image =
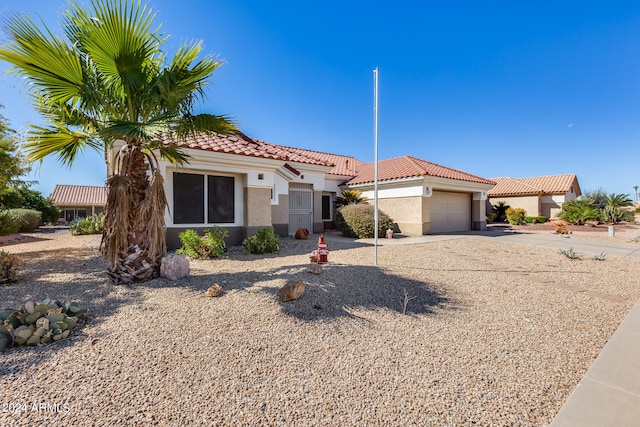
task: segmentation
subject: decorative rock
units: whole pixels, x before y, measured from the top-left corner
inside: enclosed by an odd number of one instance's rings
[[[161,277],[165,277],[170,280],[174,281],[189,276],[190,271],[189,262],[187,258],[183,255],[179,254],[169,255],[162,258],[160,269],[160,273]]]
[[[301,280],[293,280],[288,282],[279,290],[278,294],[281,302],[286,302],[298,299],[304,294],[305,290],[305,283]]]
[[[223,288],[217,283],[213,285],[205,292],[204,296],[209,297],[217,297],[221,295]]]
[[[295,237],[297,239],[307,239],[310,234],[309,230],[306,228],[300,228],[296,230]]]
[[[323,270],[321,265],[317,264],[311,266],[310,267],[307,271],[307,272],[318,275],[319,274],[321,274]]]

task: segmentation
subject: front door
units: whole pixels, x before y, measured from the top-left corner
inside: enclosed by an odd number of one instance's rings
[[[294,235],[297,229],[302,228],[306,228],[311,232],[313,232],[313,187],[311,184],[289,183],[289,222],[288,235]]]

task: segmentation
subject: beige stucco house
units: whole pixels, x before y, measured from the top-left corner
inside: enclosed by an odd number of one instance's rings
[[[202,135],[180,144],[180,148],[192,157],[187,167],[179,167],[162,161],[159,166],[164,179],[169,208],[165,215],[168,248],[180,247],[178,234],[187,229],[204,230],[216,225],[221,226],[229,231],[228,243],[234,246],[263,226],[272,226],[279,235],[293,235],[298,228],[304,227],[315,233],[322,233],[334,220],[334,199],[345,188],[359,189],[368,197],[372,198],[372,164],[366,164],[353,157],[277,145],[246,136]],[[485,228],[486,195],[493,182],[459,171],[408,157],[379,162],[380,176],[379,207],[396,220],[401,231],[406,234],[424,234],[442,231],[460,231]]]
[[[494,182],[468,173],[436,164],[409,155],[378,162],[378,207],[394,219],[400,232],[404,234],[419,235],[443,232],[452,232],[473,230],[484,230],[486,226],[486,210],[487,191],[494,186]],[[361,166],[355,176],[345,183],[346,187],[360,190],[365,197],[374,199],[374,163],[368,163]]]
[[[529,216],[544,216],[548,218],[555,218],[562,210],[563,204],[578,197],[582,194],[575,173],[525,178],[512,178],[508,177],[490,178],[497,183],[488,193],[490,205],[494,205],[500,202],[504,202],[513,208],[523,208]]]
[[[70,185],[56,185],[51,195],[52,202],[60,209],[61,213],[60,223],[68,223],[75,219],[90,216],[98,213],[103,212],[107,199],[107,191],[106,187],[96,186]]]

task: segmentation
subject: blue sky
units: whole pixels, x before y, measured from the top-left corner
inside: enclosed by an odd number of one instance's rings
[[[225,0],[217,1],[175,1],[157,0],[149,2],[158,15],[156,20],[171,37],[166,49],[173,51],[185,40],[203,40],[204,51],[226,61],[213,78],[201,111],[234,116],[244,133],[274,143],[354,156],[364,161],[373,161],[373,69],[379,66],[379,159],[411,155],[488,178],[501,176],[522,177],[576,172],[583,191],[599,189],[634,196],[633,186],[640,184],[640,3],[633,1],[606,2],[576,1],[551,2],[475,1],[430,2],[400,1],[392,3],[326,0],[322,2]],[[40,182],[33,187],[48,195],[56,184],[103,185],[105,176],[101,153],[88,153],[70,169],[61,168],[55,159],[47,160],[31,176]],[[10,120],[14,130],[24,130],[26,122],[40,121],[26,103],[24,91],[15,76],[0,76],[0,113]],[[0,17],[18,11],[43,20],[56,32],[60,32],[60,13],[67,7],[64,0],[31,0],[27,2],[0,0]]]

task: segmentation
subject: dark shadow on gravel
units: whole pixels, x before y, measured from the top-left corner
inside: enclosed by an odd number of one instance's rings
[[[323,272],[318,275],[307,273],[307,266],[297,277],[305,282],[305,293],[300,299],[280,304],[278,297],[278,288],[263,288],[262,292],[272,296],[279,302],[281,311],[286,314],[307,321],[312,321],[345,317],[360,317],[352,311],[385,309],[402,314],[404,310],[404,302],[407,298],[406,314],[415,315],[432,314],[437,307],[448,303],[449,299],[431,284],[387,273],[384,269],[372,266],[357,266],[329,264],[323,267]],[[290,280],[292,276],[288,270],[277,270],[270,273],[275,277]]]

